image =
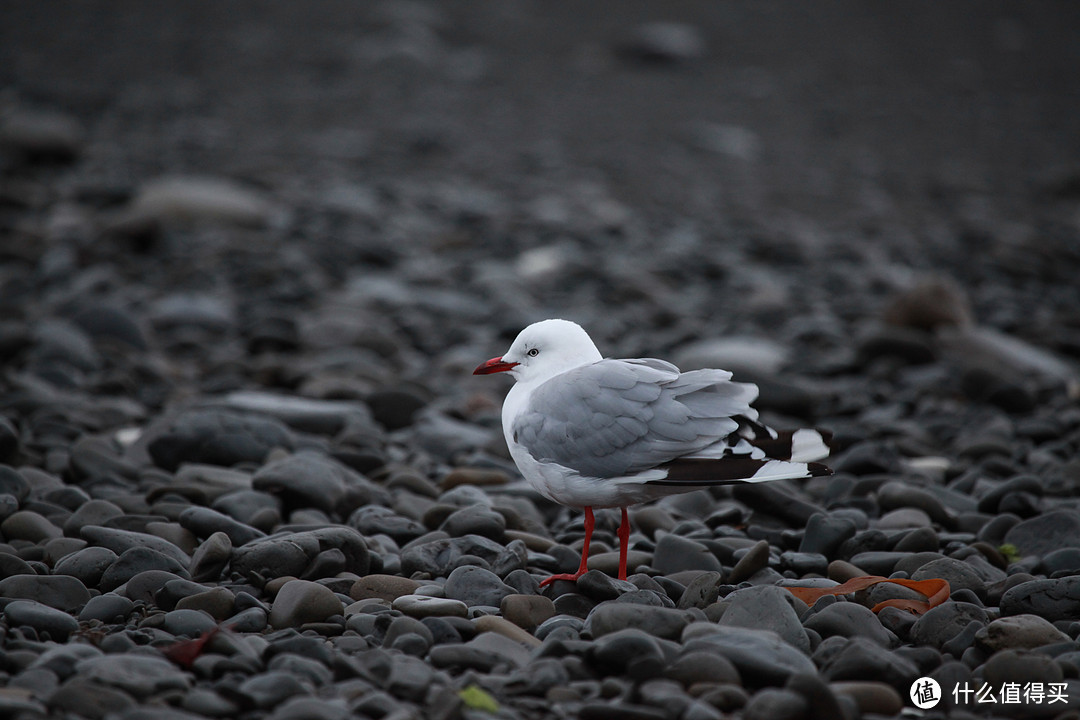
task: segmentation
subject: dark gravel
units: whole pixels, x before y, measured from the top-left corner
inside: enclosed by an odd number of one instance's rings
[[[1059,3],[868,6],[852,3],[383,3],[4,3],[0,13],[0,717],[37,718],[540,718],[871,718],[912,711],[911,682],[930,676],[947,696],[927,717],[985,708],[952,688],[1043,684],[1047,698],[991,707],[1005,716],[1048,717],[1080,709],[1080,79],[1080,8]],[[584,530],[580,513],[550,504],[522,482],[503,445],[498,414],[504,385],[468,374],[530,322],[557,315],[582,323],[609,356],[663,356],[689,368],[719,366],[760,385],[763,419],[781,427],[811,423],[834,430],[833,477],[686,494],[633,510],[629,580],[615,581],[618,512],[597,510],[593,571],[539,591],[540,578],[576,569]],[[920,597],[894,584],[806,605],[777,584],[829,586],[866,574],[949,581],[953,597],[920,617],[876,603]]]

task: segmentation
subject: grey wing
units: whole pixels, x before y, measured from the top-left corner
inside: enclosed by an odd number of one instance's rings
[[[604,360],[563,374],[538,387],[533,393],[529,408],[514,420],[512,434],[536,459],[557,463],[591,477],[617,477],[645,470],[710,446],[739,428],[735,415],[757,417],[749,404],[757,397],[757,386],[730,381],[731,373],[719,370],[699,370],[681,374],[675,366],[656,359]]]

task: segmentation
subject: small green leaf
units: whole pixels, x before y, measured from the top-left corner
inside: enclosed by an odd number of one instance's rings
[[[465,705],[465,706],[471,709],[484,711],[495,713],[499,711],[499,704],[492,695],[478,686],[474,684],[467,686],[457,693]]]
[[[1007,562],[1012,563],[1021,559],[1020,553],[1015,545],[1009,544],[1003,544],[998,547],[999,551],[1004,557]]]

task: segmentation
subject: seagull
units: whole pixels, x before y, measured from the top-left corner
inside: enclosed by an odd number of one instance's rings
[[[682,372],[673,364],[655,358],[604,359],[585,329],[568,320],[548,319],[522,329],[505,354],[478,365],[473,375],[508,372],[516,381],[504,400],[501,417],[505,439],[512,457],[524,478],[541,494],[557,503],[584,510],[585,533],[580,566],[575,573],[556,574],[540,582],[541,587],[558,580],[577,581],[587,570],[589,547],[595,524],[593,508],[621,508],[619,579],[625,581],[630,528],[627,507],[662,497],[717,485],[806,478],[831,474],[831,470],[817,461],[829,456],[830,432],[812,429],[778,432],[760,423],[751,403],[758,397],[757,385],[731,381],[732,373],[714,368]]]

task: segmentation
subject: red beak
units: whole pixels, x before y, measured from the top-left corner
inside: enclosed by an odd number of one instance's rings
[[[474,375],[483,375],[509,371],[520,363],[510,362],[505,362],[500,356],[489,360],[478,366],[473,372]]]

